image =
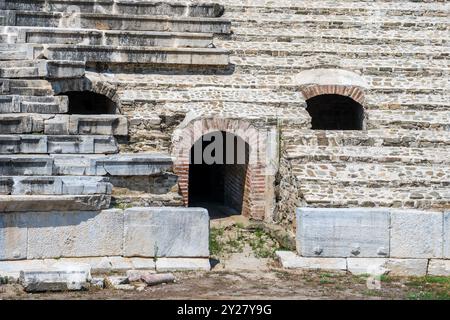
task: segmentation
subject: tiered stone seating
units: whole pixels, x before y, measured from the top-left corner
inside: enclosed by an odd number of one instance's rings
[[[113,186],[109,181],[110,177],[159,176],[164,185],[164,174],[172,169],[172,158],[158,153],[130,154],[120,154],[117,139],[128,136],[128,118],[119,114],[70,114],[68,97],[63,95],[58,96],[64,83],[55,81],[68,81],[85,78],[86,63],[186,65],[228,65],[228,51],[214,48],[213,37],[215,33],[225,34],[230,32],[230,22],[219,18],[224,8],[215,4],[197,5],[165,5],[160,3],[116,1],[23,1],[8,0],[0,2],[0,36],[3,41],[0,46],[0,212],[100,210],[110,207]],[[73,9],[74,4],[80,11],[80,24],[72,23],[65,25],[66,12]],[[148,202],[176,203],[172,198],[168,201],[160,195]]]

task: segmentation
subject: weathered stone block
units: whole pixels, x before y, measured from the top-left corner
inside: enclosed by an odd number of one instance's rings
[[[391,257],[398,258],[438,258],[442,257],[443,241],[443,214],[436,212],[428,212],[413,210],[393,210],[391,213]]]
[[[27,215],[28,233],[28,259],[68,257],[84,257],[117,255],[122,252],[123,224],[123,211],[114,209],[98,212],[54,212],[34,213]]]
[[[436,259],[430,259],[430,261],[428,267],[428,273],[429,275],[440,276],[450,276],[450,260]]]
[[[139,176],[146,175],[144,176],[159,174],[171,169],[173,164],[171,156],[159,154],[140,154],[136,155],[120,154],[97,159],[95,163],[95,171],[97,175],[126,176]]]
[[[76,266],[63,266],[40,270],[21,271],[20,276],[20,281],[26,292],[32,292],[61,291],[72,290],[80,290],[87,289],[89,286],[90,271],[88,271],[83,268],[79,268]]]
[[[386,262],[385,266],[389,271],[389,275],[400,276],[423,276],[427,274],[428,259],[391,259]]]
[[[26,221],[22,214],[10,214],[0,213],[0,260],[6,260],[25,259],[27,256],[27,234]]]
[[[443,231],[443,258],[448,259],[450,259],[450,212],[445,212],[443,216],[443,222],[444,226]]]
[[[208,258],[158,258],[156,262],[156,270],[159,272],[166,272],[187,271],[210,271],[211,267],[210,262]]]
[[[209,257],[209,217],[206,209],[198,208],[184,208],[164,207],[162,208],[133,208],[125,210],[124,235],[124,256],[159,257]]]
[[[299,268],[300,269],[313,269],[336,270],[340,270],[344,271],[347,267],[345,258],[316,258],[304,257],[298,256],[295,252],[287,251],[277,251],[276,255],[284,268],[293,269]]]
[[[385,267],[386,261],[387,263],[387,258],[347,258],[347,270],[353,274],[381,275],[388,273],[390,271]]]
[[[30,195],[26,196],[20,195],[0,195],[0,212],[38,212],[61,211],[59,210],[68,211],[75,211],[79,210],[84,211],[95,211],[109,208],[112,196],[99,194],[97,195]]]
[[[298,208],[297,213],[297,250],[299,255],[307,257],[384,257],[389,256],[389,211],[380,209],[332,209]]]

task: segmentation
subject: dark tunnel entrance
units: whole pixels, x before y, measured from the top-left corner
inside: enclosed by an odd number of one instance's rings
[[[243,140],[235,135],[221,131],[206,134],[192,146],[190,154],[189,179],[189,206],[194,207],[198,206],[208,208],[211,218],[219,218],[234,215],[241,214],[243,207],[249,156],[249,145]]]

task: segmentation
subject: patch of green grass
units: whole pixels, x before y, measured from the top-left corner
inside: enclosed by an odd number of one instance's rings
[[[209,243],[211,255],[216,256],[216,255],[220,255],[222,247],[221,243],[220,242],[220,238],[224,233],[224,229],[222,228],[211,228],[210,232]]]
[[[407,298],[411,300],[450,300],[450,293],[448,292],[444,292],[440,291],[436,292],[428,291],[420,291],[420,292],[408,294]]]
[[[391,276],[387,275],[381,275],[378,277],[381,282],[390,283],[394,281],[394,280]]]

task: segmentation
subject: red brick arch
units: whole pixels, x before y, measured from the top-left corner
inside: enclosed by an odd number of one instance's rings
[[[364,89],[356,86],[332,85],[311,85],[307,86],[301,87],[301,91],[304,96],[305,100],[307,100],[316,96],[327,94],[333,94],[345,96],[350,98],[354,100],[360,104],[363,105],[365,101]]]
[[[260,220],[265,219],[269,211],[267,204],[267,197],[270,192],[268,185],[267,172],[267,165],[265,158],[260,160],[260,155],[266,153],[266,139],[261,139],[261,130],[257,129],[247,121],[239,119],[213,118],[206,118],[193,121],[186,126],[178,129],[174,133],[173,139],[172,154],[174,157],[174,171],[178,176],[178,185],[185,206],[189,206],[189,174],[190,154],[193,144],[204,135],[212,132],[221,131],[233,134],[237,136],[249,144],[250,150],[249,160],[245,182],[242,215]]]

